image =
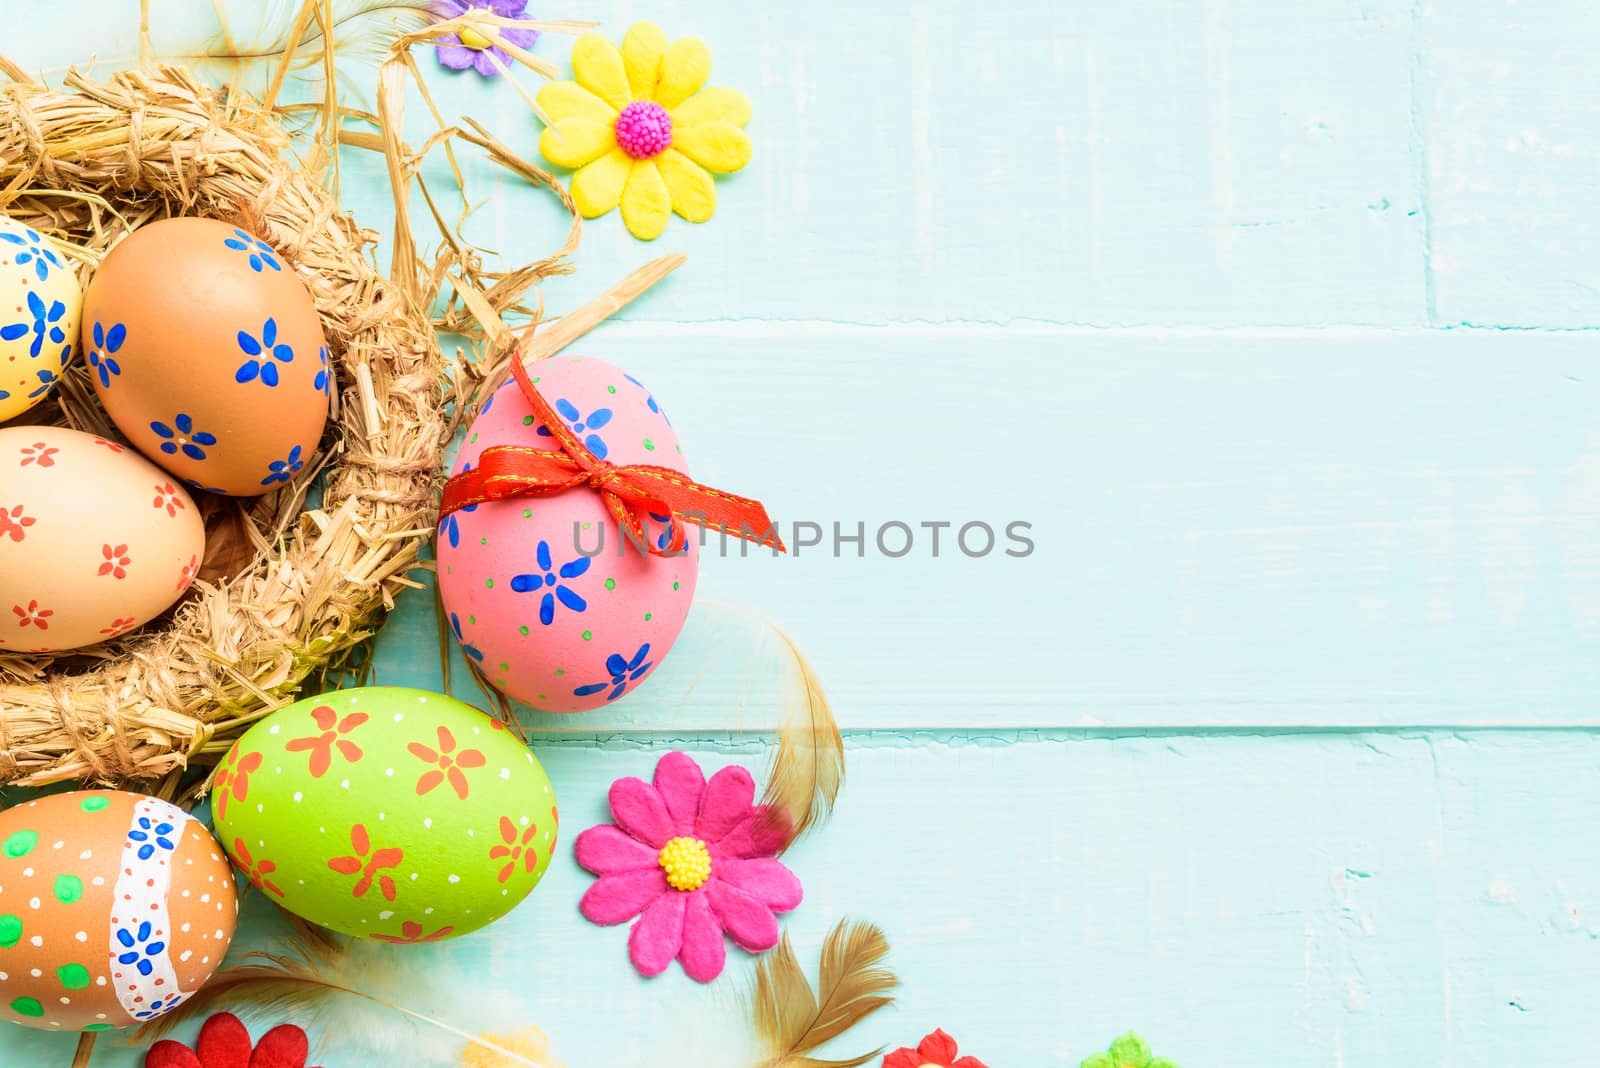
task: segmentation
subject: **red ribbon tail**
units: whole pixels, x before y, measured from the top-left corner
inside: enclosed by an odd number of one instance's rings
[[[654,488],[671,514],[678,518],[782,552],[788,551],[776,527],[760,502],[740,497],[693,483],[684,483],[679,477]]]

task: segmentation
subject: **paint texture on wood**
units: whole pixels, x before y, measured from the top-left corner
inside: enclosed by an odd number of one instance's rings
[[[697,605],[677,649],[637,697],[583,718],[531,717],[571,835],[606,818],[605,787],[681,746],[707,767],[768,762],[783,662],[760,617],[778,620],[812,657],[844,725],[851,771],[832,823],[788,855],[808,898],[785,922],[807,966],[841,915],[882,922],[905,986],[898,1009],[873,1017],[850,1047],[905,1045],[942,1026],[993,1067],[1071,1066],[1131,1026],[1183,1066],[1445,1064],[1458,1068],[1567,1063],[1594,1035],[1600,856],[1587,824],[1600,782],[1600,436],[1595,427],[1600,278],[1595,262],[1600,23],[1590,6],[1359,0],[960,4],[947,0],[825,6],[564,1],[539,16],[601,18],[613,40],[637,17],[710,40],[719,82],[752,97],[755,161],[719,186],[716,219],[640,246],[614,216],[586,225],[577,274],[545,288],[551,313],[572,307],[656,254],[686,251],[688,266],[581,346],[646,381],[670,413],[699,479],[762,496],[785,527],[814,522],[823,541],[786,560],[707,549]],[[621,932],[584,923],[576,902],[590,881],[563,846],[538,892],[500,926],[423,953],[449,985],[492,991],[510,1013],[545,1028],[572,1068],[661,1062],[742,1067],[750,1060],[733,986],[637,978]],[[36,10],[0,46],[29,70],[134,52],[136,5],[104,1]],[[470,160],[480,205],[466,234],[516,264],[559,245],[567,219],[549,200]],[[434,609],[421,593],[404,599],[377,647],[377,682],[438,688]],[[508,87],[441,74],[431,80],[446,113],[473,115],[524,151],[538,128]],[[365,224],[383,229],[391,209],[379,158],[346,152],[342,194]],[[0,1064],[69,1064],[71,1037],[0,1031]],[[344,1036],[321,1059],[331,1067],[395,1056]],[[962,523],[994,527],[998,548],[976,557],[960,551]],[[133,1068],[140,1054],[104,1041],[94,1068]],[[237,944],[263,945],[271,930],[255,902]],[[905,522],[916,547],[893,557],[875,536]],[[1011,521],[1029,522],[1030,555],[1004,555]],[[197,26],[210,17],[210,0],[173,0]],[[550,36],[539,53],[565,63],[565,42]],[[458,657],[454,691],[474,697]],[[408,1048],[418,1068],[449,1062]]]

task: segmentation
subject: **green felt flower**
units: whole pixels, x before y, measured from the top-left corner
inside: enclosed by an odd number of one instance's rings
[[[1107,1051],[1093,1054],[1081,1061],[1080,1068],[1179,1068],[1175,1062],[1165,1057],[1152,1058],[1150,1046],[1143,1038],[1130,1030],[1113,1041]]]

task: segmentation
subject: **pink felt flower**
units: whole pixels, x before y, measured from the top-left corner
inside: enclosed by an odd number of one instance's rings
[[[655,771],[653,785],[631,777],[617,780],[609,790],[614,823],[595,827],[579,835],[575,847],[577,862],[600,877],[584,896],[579,909],[593,923],[613,926],[636,918],[629,941],[631,961],[642,975],[657,976],[676,958],[690,977],[702,983],[716,979],[725,965],[724,931],[746,952],[761,954],[780,940],[776,913],[794,910],[804,897],[799,879],[775,858],[786,837],[784,826],[767,807],[754,805],[754,780],[742,766],[722,768],[708,783],[694,760],[680,751],[663,756]]]

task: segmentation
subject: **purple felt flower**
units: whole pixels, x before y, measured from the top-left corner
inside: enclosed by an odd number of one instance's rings
[[[440,64],[454,70],[474,69],[483,77],[493,77],[500,73],[495,60],[508,67],[512,62],[504,50],[478,35],[469,32],[465,35],[454,33],[440,37],[436,50]],[[474,10],[509,18],[527,18],[527,0],[477,0],[471,4],[464,0],[435,0],[434,9],[443,19],[455,18]],[[497,32],[505,40],[525,50],[531,49],[539,36],[538,31],[505,27],[500,27]]]

